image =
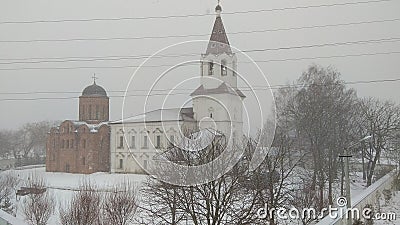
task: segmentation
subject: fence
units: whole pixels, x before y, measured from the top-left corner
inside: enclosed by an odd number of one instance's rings
[[[368,205],[374,206],[379,200],[382,196],[383,191],[392,189],[395,178],[396,179],[398,171],[395,169],[374,183],[358,195],[352,198],[352,209],[357,208],[361,212]],[[344,215],[338,215],[338,218],[334,218],[326,217],[315,225],[346,225],[347,221]]]

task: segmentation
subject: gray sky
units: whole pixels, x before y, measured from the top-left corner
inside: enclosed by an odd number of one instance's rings
[[[148,55],[168,46],[184,41],[199,40],[207,40],[208,36],[197,37],[95,41],[33,42],[19,43],[0,42],[0,107],[1,111],[0,128],[15,128],[26,122],[48,120],[78,119],[78,99],[48,100],[17,100],[7,101],[3,99],[77,97],[83,89],[92,82],[93,72],[100,78],[97,82],[107,90],[110,96],[122,95],[111,91],[124,90],[135,68],[99,68],[117,66],[140,65],[144,59],[127,59],[95,61],[3,64],[13,62],[21,62],[20,58],[54,58],[83,57],[87,59],[108,56],[127,56]],[[20,0],[2,0],[0,10],[0,41],[13,40],[96,38],[163,36],[198,34],[207,34],[211,31],[215,16],[211,15],[198,17],[75,22],[11,24],[4,21],[26,21],[104,18],[146,17],[213,13],[216,4],[216,0],[170,0],[166,1],[148,0],[114,1],[98,0],[85,1],[77,0],[60,1],[50,0],[24,1]],[[299,29],[233,34],[228,35],[231,44],[241,50],[265,49],[370,40],[392,39],[392,42],[263,51],[248,53],[250,57],[257,61],[264,61],[296,58],[400,52],[400,43],[392,38],[400,38],[400,21],[306,29]],[[290,1],[277,0],[271,1],[226,1],[222,1],[224,25],[228,33],[337,24],[383,20],[400,19],[400,0],[328,7],[303,8],[234,14],[230,12],[259,10],[339,3],[355,2],[358,0]],[[383,55],[264,62],[258,64],[272,86],[294,81],[310,64],[315,63],[325,66],[334,66],[340,71],[344,80],[349,82],[388,79],[396,79],[400,77],[400,54],[381,54]],[[360,96],[374,96],[384,99],[390,99],[399,103],[400,82],[350,85],[355,88]],[[166,53],[200,53],[191,59],[197,59],[206,49],[206,43],[186,48],[176,48]],[[174,84],[181,81],[185,77],[179,74],[191,73],[198,75],[199,71],[198,66],[192,66],[181,72],[177,71],[171,75],[167,83]],[[111,97],[111,119],[115,120],[121,117],[122,98]],[[135,78],[130,89],[148,89],[153,82],[152,78],[144,76]],[[130,97],[130,114],[141,113],[144,97]],[[75,92],[77,93],[27,94],[4,94],[19,92],[54,92]],[[167,59],[156,59],[153,64],[167,64],[174,62]],[[246,72],[248,67],[239,63],[239,72]],[[245,75],[257,86],[257,80],[253,79],[251,73]],[[23,62],[45,61],[50,59],[30,59]],[[159,72],[149,69],[143,74],[151,74]],[[88,68],[59,69],[66,67],[94,67]],[[160,104],[152,103],[150,108],[159,108]],[[43,69],[20,69],[25,67]],[[133,92],[142,95],[143,91]],[[162,85],[158,88],[170,88]],[[17,70],[4,70],[10,68]]]

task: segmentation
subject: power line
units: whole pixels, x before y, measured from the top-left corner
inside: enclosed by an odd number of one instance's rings
[[[128,37],[112,37],[90,38],[79,38],[57,39],[39,39],[17,40],[0,40],[0,43],[21,43],[44,42],[63,42],[86,41],[96,41],[129,40],[157,39],[177,38],[194,37],[202,37],[212,35],[209,33],[205,34],[198,34],[176,35],[154,36]],[[332,24],[320,25],[293,27],[284,28],[268,29],[257,30],[247,31],[227,32],[228,35],[247,34],[259,33],[272,32],[286,31],[307,29],[322,28],[334,27],[343,26],[357,25],[378,23],[393,22],[400,21],[399,17],[394,19],[390,19],[369,21],[365,21],[344,23]]]
[[[0,22],[0,24],[25,24],[46,23],[50,23],[73,22],[84,22],[107,21],[114,21],[133,20],[137,20],[160,19],[184,18],[193,17],[200,17],[216,15],[212,13],[207,13],[205,14],[198,14],[176,15],[158,16],[136,17],[129,17],[107,18],[98,18],[76,19],[69,19],[47,20],[42,20],[20,21],[6,21]],[[349,2],[341,3],[325,4],[304,6],[288,7],[268,9],[251,10],[243,11],[229,12],[225,12],[224,15],[244,14],[253,13],[271,12],[278,11],[294,10],[326,7],[347,6],[353,5],[368,4],[386,2],[395,1],[393,0],[371,0],[369,1],[365,1]]]
[[[349,54],[341,55],[323,56],[311,57],[289,58],[280,59],[262,60],[255,60],[254,62],[259,63],[277,62],[296,61],[304,60],[323,59],[337,58],[354,57],[370,56],[385,55],[400,54],[400,51],[392,51],[390,52],[379,52],[371,53]],[[141,66],[135,65],[123,65],[121,66],[86,66],[64,67],[29,67],[7,68],[0,68],[0,71],[8,71],[29,70],[58,70],[81,69],[114,69],[133,68],[137,68]],[[147,68],[153,68],[166,67],[177,66],[174,64],[162,64],[158,65],[144,65],[140,67]],[[240,64],[253,63],[251,60],[247,62],[239,62]],[[197,63],[187,63],[190,64],[198,64]]]
[[[321,47],[336,46],[346,45],[367,44],[376,44],[381,43],[396,42],[400,41],[400,37],[391,37],[389,38],[376,39],[364,40],[352,41],[342,42],[328,43],[308,45],[294,46],[273,48],[255,49],[250,50],[246,50],[240,51],[245,53],[256,52],[270,51],[287,50],[307,48]],[[110,61],[133,59],[145,59],[150,57],[152,55],[138,55],[136,56],[123,56],[111,58],[105,58],[83,59],[70,59],[50,60],[28,61],[1,62],[0,61],[0,65],[19,64],[26,64],[47,63],[73,62],[79,62],[102,61],[107,61],[112,60]],[[163,58],[187,56],[198,56],[198,53],[190,53],[188,54],[178,54],[160,55],[152,56],[155,58]]]
[[[304,85],[299,84],[295,85],[279,85],[265,86],[243,87],[239,88],[244,92],[248,91],[259,90],[273,90],[285,88],[308,87]],[[0,99],[0,101],[24,101],[45,100],[58,100],[73,99],[77,99],[80,97],[40,97],[36,98],[6,98]],[[368,80],[351,81],[349,82],[343,82],[343,84],[348,84],[350,85],[359,84],[384,83],[389,82],[395,82],[400,81],[400,78],[396,78],[392,79]],[[136,97],[159,96],[166,96],[166,93],[151,93],[149,94],[134,94],[122,95],[108,96],[111,98]],[[187,95],[192,92],[180,92],[178,93],[169,93],[169,95]],[[169,89],[157,89],[160,91],[172,91]],[[329,84],[321,84],[318,86],[332,86]],[[189,90],[194,91],[191,89],[175,89],[178,90]],[[72,93],[70,92],[57,92],[60,93]],[[125,92],[123,91],[112,91],[115,92]],[[38,93],[36,92],[30,92],[33,93]],[[332,84],[333,86],[337,84]],[[29,92],[24,92],[27,93]]]

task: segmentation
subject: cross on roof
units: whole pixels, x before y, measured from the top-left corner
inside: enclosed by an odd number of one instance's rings
[[[97,78],[95,73],[94,72],[93,78],[92,76],[94,83],[95,85],[96,83],[96,79],[100,79],[98,77]]]

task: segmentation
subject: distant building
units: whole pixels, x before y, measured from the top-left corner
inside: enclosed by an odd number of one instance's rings
[[[199,87],[191,93],[193,107],[189,108],[161,109],[152,111],[119,121],[111,122],[111,139],[110,143],[111,161],[111,172],[120,173],[143,173],[150,161],[156,159],[158,155],[173,145],[181,143],[183,136],[181,131],[198,131],[211,129],[219,132],[230,138],[233,144],[236,140],[240,140],[243,134],[242,106],[245,95],[237,88],[237,58],[231,49],[221,17],[222,8],[219,4],[216,8],[216,17],[208,45],[205,54],[201,54],[201,68],[199,72],[201,77]]]
[[[52,128],[48,134],[46,146],[46,171],[52,172],[82,173],[87,174],[97,172],[106,172],[110,171],[110,156],[109,152],[110,146],[110,129],[108,125],[109,117],[109,98],[105,90],[100,86],[96,84],[94,76],[94,83],[83,90],[82,94],[79,98],[79,121],[66,120],[57,127]]]

